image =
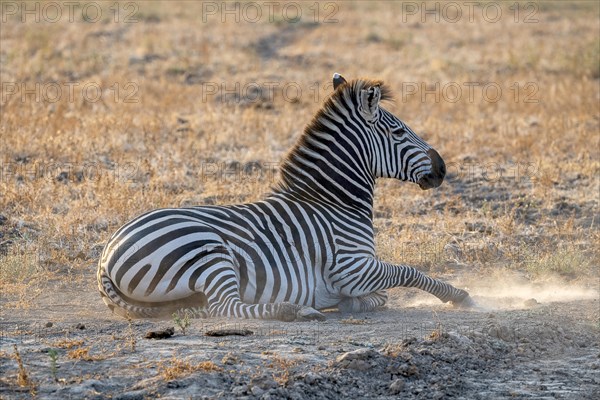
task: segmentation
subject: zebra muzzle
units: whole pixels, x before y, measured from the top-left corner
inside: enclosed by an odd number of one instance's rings
[[[446,173],[446,167],[444,162],[440,155],[433,149],[429,149],[427,153],[430,158],[432,164],[430,172],[422,176],[417,183],[422,190],[425,190],[438,187],[442,184]]]

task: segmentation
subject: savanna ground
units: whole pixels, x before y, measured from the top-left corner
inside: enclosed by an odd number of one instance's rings
[[[147,2],[86,3],[2,2],[0,65],[2,88],[0,128],[0,398],[7,398],[286,398],[597,398],[600,383],[599,256],[599,9],[596,1],[452,3],[348,2],[295,3]],[[277,180],[277,164],[331,90],[330,77],[336,70],[349,78],[368,76],[383,79],[397,95],[387,106],[440,151],[450,172],[441,188],[424,192],[412,184],[381,180],[377,188],[375,221],[379,254],[385,260],[414,265],[432,275],[468,289],[480,306],[478,310],[454,310],[415,290],[391,289],[388,308],[368,315],[329,313],[325,323],[285,323],[264,321],[192,320],[184,333],[174,321],[126,321],[110,314],[97,293],[95,267],[104,243],[119,226],[141,212],[158,207],[247,202],[261,198]],[[205,332],[221,327],[252,330],[253,336],[209,337]],[[145,332],[174,325],[176,335],[163,341],[143,339]]]

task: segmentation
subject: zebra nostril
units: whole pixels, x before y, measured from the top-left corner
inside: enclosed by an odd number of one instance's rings
[[[418,184],[420,188],[424,190],[439,187],[443,181],[444,176],[433,172],[424,175],[419,179]]]
[[[441,181],[445,176],[446,172],[446,168],[445,163],[437,151],[433,149],[429,149],[428,154],[430,158],[432,166],[431,167],[431,174],[433,179],[439,178]]]
[[[432,187],[431,180],[431,174],[429,173],[424,175],[423,175],[417,182],[419,186],[422,190],[430,189]]]

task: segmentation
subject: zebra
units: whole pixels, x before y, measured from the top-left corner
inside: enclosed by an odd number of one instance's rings
[[[247,204],[156,209],[135,218],[116,231],[105,246],[97,270],[98,285],[104,303],[115,313],[128,318],[164,318],[179,310],[192,308],[202,317],[260,318],[285,321],[324,320],[323,309],[337,308],[340,312],[368,312],[383,306],[387,300],[386,289],[397,287],[416,287],[457,306],[471,305],[472,300],[466,291],[430,277],[414,268],[380,261],[375,254],[373,218],[373,200],[376,178],[385,177],[416,183],[424,190],[441,186],[446,172],[444,161],[439,154],[398,118],[381,106],[380,102],[392,99],[390,89],[381,80],[357,79],[348,81],[336,72],[333,77],[333,90],[281,164],[279,181],[263,200]]]

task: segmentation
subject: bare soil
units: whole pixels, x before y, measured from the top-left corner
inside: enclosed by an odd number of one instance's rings
[[[389,306],[375,313],[348,315],[328,311],[326,322],[295,323],[219,319],[192,320],[184,335],[173,321],[127,321],[110,315],[94,295],[87,296],[57,287],[56,291],[42,296],[36,309],[3,316],[0,349],[0,396],[5,399],[43,398],[47,399],[246,398],[274,399],[349,398],[375,399],[400,397],[429,399],[458,398],[487,399],[493,398],[594,399],[600,394],[600,370],[599,299],[587,294],[588,299],[553,302],[527,298],[474,295],[481,306],[478,310],[454,310],[417,291],[397,289],[392,291]],[[145,332],[175,326],[176,335],[164,340],[144,339]],[[204,333],[216,329],[251,330],[251,336],[209,337]],[[19,369],[14,346],[18,349],[29,383],[22,386],[17,385]],[[50,354],[52,348],[57,352],[56,365],[53,369]],[[74,308],[68,300],[76,296],[81,300]],[[79,318],[64,320],[68,314]]]

